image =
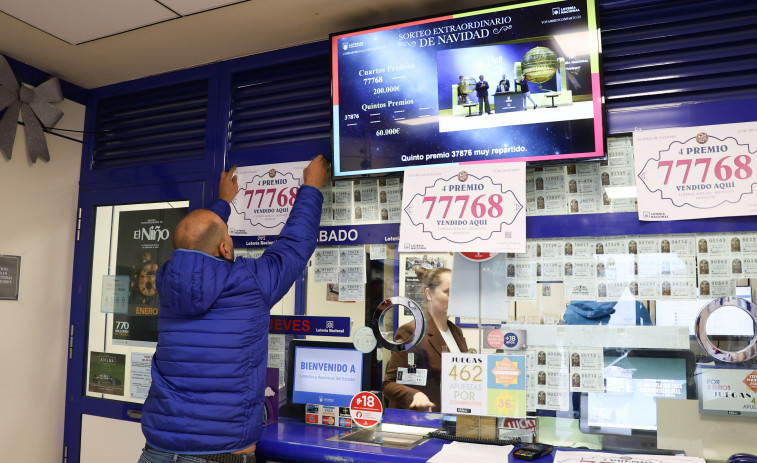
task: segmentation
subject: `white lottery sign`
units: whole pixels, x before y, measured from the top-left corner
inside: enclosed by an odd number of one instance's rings
[[[753,215],[757,213],[757,194],[755,190],[757,163],[752,161],[757,155],[757,122],[642,131],[634,133],[634,148],[639,220],[654,221]]]
[[[524,252],[526,243],[525,230],[525,162],[439,166],[406,170],[405,175],[400,233],[400,251],[405,252],[414,251],[501,252]]]
[[[230,236],[255,236],[278,235],[290,213],[298,191],[303,182],[303,171],[309,162],[294,162],[287,163],[240,167],[235,171],[240,189],[231,203],[232,209],[228,224]]]

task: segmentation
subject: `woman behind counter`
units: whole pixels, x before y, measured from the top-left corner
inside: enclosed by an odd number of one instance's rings
[[[393,352],[388,364],[383,385],[383,394],[389,401],[389,408],[412,409],[422,411],[440,411],[441,355],[442,351],[457,352],[467,352],[468,348],[461,329],[448,319],[447,311],[451,278],[450,268],[439,267],[432,270],[420,269],[415,271],[424,288],[424,310],[427,322],[427,331],[421,342],[408,351]],[[396,382],[398,367],[408,368],[408,353],[414,353],[416,369],[427,369],[427,380],[425,386],[399,384]],[[414,330],[414,321],[402,326],[397,330],[396,339],[410,339]]]

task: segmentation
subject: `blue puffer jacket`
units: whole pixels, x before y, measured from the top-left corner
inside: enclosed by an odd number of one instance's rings
[[[198,251],[176,250],[159,271],[157,282],[160,300],[158,345],[152,363],[152,385],[143,408],[142,429],[148,443],[157,449],[186,454],[202,454],[221,453],[245,449],[259,440],[264,422],[264,395],[270,308],[283,297],[300,274],[315,248],[323,198],[319,190],[309,186],[302,186],[291,214],[278,239],[259,259],[237,258],[234,264]],[[208,207],[227,222],[231,207],[226,201],[216,200]]]
[[[609,324],[610,318],[617,311],[615,309],[617,302],[603,302],[572,300],[567,307],[563,317],[565,324],[589,325],[594,324],[605,325]],[[636,313],[636,325],[652,325],[651,319],[647,310],[642,303],[634,300]]]

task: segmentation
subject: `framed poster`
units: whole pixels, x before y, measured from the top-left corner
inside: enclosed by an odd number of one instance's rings
[[[114,313],[114,318],[112,335],[114,344],[133,345],[151,347],[157,343],[158,331],[159,298],[155,283],[158,270],[170,257],[173,252],[173,233],[177,224],[188,213],[188,208],[168,208],[162,209],[123,211],[119,213],[118,243],[116,251],[116,274],[129,277],[128,313]]]

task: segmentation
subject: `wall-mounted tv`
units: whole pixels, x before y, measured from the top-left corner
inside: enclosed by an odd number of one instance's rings
[[[604,125],[599,54],[599,36],[595,0],[538,0],[514,3],[379,27],[331,35],[333,162],[335,178],[397,172],[411,167],[450,163],[520,161],[539,162],[598,159],[604,156]]]

